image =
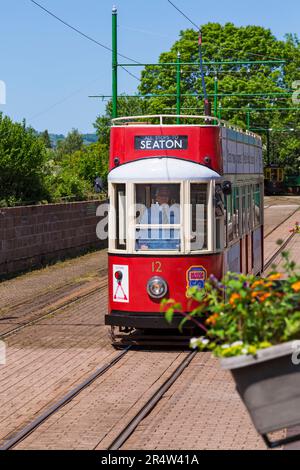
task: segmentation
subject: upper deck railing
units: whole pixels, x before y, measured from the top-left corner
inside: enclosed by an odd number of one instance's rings
[[[204,121],[203,127],[208,126],[214,125],[219,127],[223,127],[237,131],[253,137],[260,138],[260,136],[248,130],[244,130],[236,126],[218,118],[213,116],[191,115],[160,114],[156,115],[148,115],[134,116],[120,117],[112,119],[113,126],[118,125],[122,125],[149,126],[157,125],[157,124],[146,122],[136,122],[136,121],[148,119],[155,119],[159,120],[159,125],[161,126],[166,125],[171,126],[169,125],[178,126],[183,125],[182,123],[178,124],[178,120],[192,119],[194,120],[198,119]],[[177,123],[164,122],[168,119],[176,119]],[[186,124],[188,125],[197,126],[202,124]],[[209,121],[209,124],[206,122]]]

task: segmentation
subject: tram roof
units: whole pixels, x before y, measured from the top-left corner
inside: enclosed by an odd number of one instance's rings
[[[219,119],[214,116],[190,115],[157,114],[159,115],[148,115],[132,116],[120,117],[112,119],[112,127],[146,127],[148,126],[153,127],[159,126],[168,127],[180,126],[181,127],[216,127],[225,128],[230,131],[257,139],[261,140],[260,136],[248,130],[244,130],[226,121]],[[186,120],[200,121],[196,124],[184,124]],[[170,120],[176,120],[174,123],[170,123]],[[179,118],[180,124],[178,124],[177,120]],[[156,123],[152,121],[158,121]],[[153,122],[146,121],[148,120]]]
[[[217,179],[221,177],[218,173],[207,167],[190,161],[167,157],[152,157],[129,162],[111,170],[108,176],[108,180],[111,182],[128,181],[141,181],[170,182],[186,180],[206,180]]]

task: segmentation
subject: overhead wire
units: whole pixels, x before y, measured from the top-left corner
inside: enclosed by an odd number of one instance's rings
[[[196,27],[198,31],[200,30],[199,26],[195,23],[181,10],[171,1],[169,0],[167,0],[175,9],[189,21],[192,25]]]
[[[200,66],[201,77],[204,99],[205,115],[209,115],[211,114],[210,107],[210,102],[208,98],[206,85],[205,80],[205,76],[203,62],[202,40],[202,32],[200,27],[193,21],[180,9],[170,0],[168,0],[169,3],[197,29],[199,35],[198,38],[198,43]]]
[[[77,28],[73,26],[46,8],[35,0],[30,0],[31,4],[32,3],[41,9],[49,15],[55,19],[80,35],[86,39],[107,50],[111,52],[112,52],[112,49],[104,44],[101,43],[97,40],[88,35]],[[127,56],[120,53],[118,53],[119,56],[123,58],[127,59],[134,63],[139,64],[139,62]],[[134,76],[126,69],[124,69],[128,74]]]

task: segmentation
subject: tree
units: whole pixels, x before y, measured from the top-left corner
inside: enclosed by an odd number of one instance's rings
[[[277,64],[223,64],[205,65],[205,77],[207,89],[211,103],[213,99],[215,76],[218,80],[219,93],[228,95],[218,99],[218,105],[222,118],[246,129],[247,115],[250,116],[250,126],[263,136],[264,144],[266,144],[266,128],[282,127],[286,125],[297,130],[299,126],[299,112],[294,110],[274,110],[278,108],[293,108],[291,95],[275,95],[269,98],[258,94],[290,92],[293,82],[299,79],[300,59],[300,43],[296,35],[288,34],[284,40],[278,40],[269,29],[258,26],[238,27],[231,23],[223,25],[216,23],[208,23],[201,27],[203,34],[203,54],[205,62],[273,60],[277,59],[286,60],[284,67]],[[148,98],[119,98],[119,115],[148,114],[171,114],[176,112],[176,97],[167,95],[176,95],[176,67],[168,67],[146,66],[142,72],[140,85],[137,91]],[[203,114],[203,93],[199,65],[181,65],[181,108],[183,114]],[[178,52],[180,52],[182,62],[199,62],[198,33],[190,28],[180,32],[179,38],[168,51],[160,55],[159,62],[176,62]],[[104,116],[98,118],[95,125],[100,139],[108,143],[111,112],[111,102],[109,102]],[[299,151],[297,145],[287,145],[289,153],[290,171],[295,171],[299,161]],[[275,158],[283,162],[287,153],[273,132],[270,137],[273,141]],[[286,132],[284,139],[288,144],[293,136]],[[256,96],[240,96],[243,94],[257,94]],[[227,96],[235,94],[239,96]],[[189,94],[194,96],[183,96]]]
[[[46,130],[42,133],[41,133],[40,137],[44,144],[47,149],[51,149],[52,147],[51,140],[49,135],[48,130]]]
[[[108,168],[108,156],[109,150],[108,145],[98,142],[85,147],[83,149],[74,153],[65,159],[63,162],[64,167],[68,167],[81,178],[88,182],[92,190],[96,176],[100,176],[104,182],[107,178]]]
[[[47,161],[48,159],[45,145],[32,128],[26,128],[26,123],[13,123],[10,118],[0,113],[0,198],[2,205],[13,205],[21,201],[35,202],[43,199],[47,199],[49,195],[47,192],[45,184],[45,178],[47,170]]]
[[[83,140],[82,136],[77,129],[72,129],[72,131],[68,133],[67,137],[63,140],[58,142],[57,147],[57,154],[59,158],[61,158],[65,155],[69,155],[76,151],[81,150],[83,147]]]
[[[284,41],[277,40],[270,30],[259,26],[237,27],[230,23],[223,25],[211,23],[202,26],[204,62],[284,59],[286,62],[285,67],[274,64],[238,65],[214,65],[205,67],[205,79],[211,102],[214,91],[214,79],[218,78],[219,93],[230,94],[280,93],[291,90],[292,83],[299,78],[300,58],[300,45],[297,36],[288,34]],[[291,95],[274,95],[271,100],[259,95],[250,97],[240,96],[229,96],[219,99],[222,118],[246,129],[246,117],[249,112],[251,127],[261,133],[266,144],[266,132],[261,129],[289,126],[295,129],[299,128],[299,111],[284,109],[275,112],[276,108],[293,108]],[[175,68],[147,66],[143,71],[139,91],[143,94],[176,94]],[[183,96],[181,104],[185,114],[203,114],[203,91],[198,67],[190,66],[182,66],[182,94],[193,94],[197,96]],[[180,32],[180,37],[168,52],[161,53],[159,62],[175,62],[179,50],[182,62],[194,62],[199,60],[198,51],[197,32],[190,29]],[[272,134],[275,159],[282,163],[287,159],[285,147],[288,148],[289,171],[296,171],[299,166],[299,147],[291,142],[292,136],[286,132],[284,139],[288,146],[281,144],[281,140]],[[160,96],[149,100],[149,110],[153,113],[163,113],[166,109],[175,111],[175,97]]]

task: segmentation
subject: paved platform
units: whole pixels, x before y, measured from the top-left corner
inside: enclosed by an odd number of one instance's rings
[[[211,357],[211,353],[199,353],[167,393],[158,405],[144,420],[138,427],[121,450],[129,450],[133,449],[144,450],[152,449],[157,450],[193,450],[197,449],[206,450],[265,450],[266,446],[253,426],[246,410],[237,393],[229,372],[220,369],[219,361]],[[276,434],[276,438],[283,438],[285,433]]]

